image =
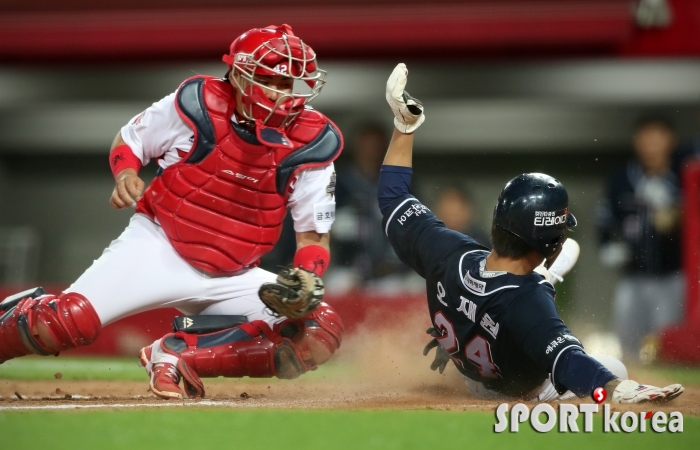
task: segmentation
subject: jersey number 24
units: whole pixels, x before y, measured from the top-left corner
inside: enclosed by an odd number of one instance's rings
[[[464,354],[467,360],[473,364],[478,368],[479,375],[486,378],[499,378],[500,376],[498,368],[492,359],[489,342],[480,335],[475,335],[467,344],[464,350]],[[450,353],[460,350],[459,348],[454,327],[450,321],[446,318],[442,312],[437,312],[434,317],[434,323],[437,330],[439,330],[442,336],[437,339],[443,348]]]

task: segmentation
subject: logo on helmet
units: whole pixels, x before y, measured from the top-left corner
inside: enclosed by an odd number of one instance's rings
[[[534,226],[539,226],[543,227],[559,225],[565,225],[567,221],[568,209],[558,211],[535,211]]]
[[[284,63],[280,64],[277,64],[273,69],[274,72],[285,75],[289,73],[288,68],[288,64]]]

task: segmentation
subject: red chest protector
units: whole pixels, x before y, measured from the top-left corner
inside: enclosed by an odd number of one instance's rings
[[[194,267],[213,274],[232,274],[244,268],[257,265],[261,256],[271,250],[278,240],[287,208],[289,182],[295,173],[302,169],[325,165],[335,160],[342,150],[342,135],[331,121],[317,111],[305,110],[285,131],[291,147],[273,147],[261,145],[251,130],[230,121],[235,109],[235,94],[230,82],[212,77],[197,76],[184,81],[176,94],[176,105],[181,118],[194,130],[194,144],[188,155],[179,162],[165,169],[149,186],[137,209],[158,221],[178,254]],[[267,129],[273,136],[276,131]]]

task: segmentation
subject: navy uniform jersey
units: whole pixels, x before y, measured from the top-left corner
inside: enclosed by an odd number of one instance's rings
[[[504,272],[486,271],[484,267],[489,250],[464,234],[448,229],[430,210],[410,195],[404,195],[393,202],[386,212],[383,224],[384,230],[399,258],[426,279],[428,302],[432,323],[442,336],[437,339],[441,346],[449,352],[458,370],[470,379],[483,383],[485,387],[505,395],[523,397],[538,388],[552,372],[560,353],[569,347],[583,348],[559,317],[554,304],[555,289],[541,275],[534,273],[522,276]],[[554,385],[562,392],[567,389]]]

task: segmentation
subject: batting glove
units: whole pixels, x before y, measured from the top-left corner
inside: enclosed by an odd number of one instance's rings
[[[673,384],[662,388],[646,385],[642,385],[632,380],[623,380],[615,389],[612,396],[613,403],[624,403],[628,404],[635,403],[644,403],[648,402],[657,403],[663,403],[674,399],[679,396],[685,391],[681,384]]]
[[[449,353],[441,346],[436,338],[441,336],[439,332],[435,328],[431,327],[425,332],[435,337],[424,347],[423,354],[426,357],[432,348],[436,348],[436,352],[434,360],[431,364],[430,369],[434,371],[438,369],[441,375],[444,371],[450,359]]]
[[[407,77],[408,71],[404,63],[399,63],[392,72],[387,82],[386,89],[386,98],[395,116],[394,122],[395,126],[401,133],[408,134],[412,133],[425,121],[424,108],[418,99],[412,97],[404,89],[407,83]]]
[[[580,245],[574,240],[568,237],[562,246],[562,250],[555,260],[548,269],[545,266],[547,261],[545,260],[541,265],[534,269],[534,271],[542,275],[553,285],[557,282],[561,282],[565,279],[563,277],[569,273],[573,268],[577,261],[580,253]]]

